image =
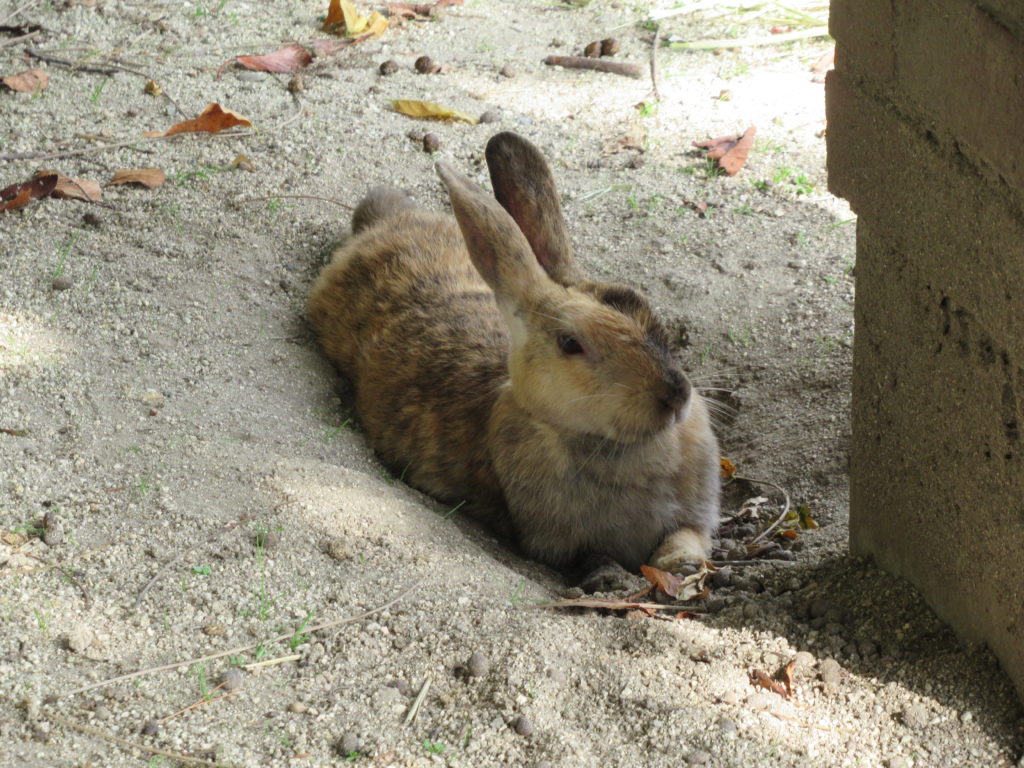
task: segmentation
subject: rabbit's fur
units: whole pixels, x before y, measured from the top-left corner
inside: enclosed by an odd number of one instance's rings
[[[579,275],[551,173],[538,149],[514,133],[493,136],[486,152],[496,199],[441,160],[436,167],[449,192],[455,217],[418,210],[400,190],[372,189],[353,215],[353,238],[337,250],[311,290],[309,317],[327,354],[355,384],[357,412],[371,446],[394,472],[429,494],[452,504],[461,502],[517,542],[527,556],[565,569],[610,559],[633,571],[646,561],[666,569],[706,556],[719,515],[719,453],[705,405],[673,359],[666,332],[643,297],[626,286],[588,281]]]

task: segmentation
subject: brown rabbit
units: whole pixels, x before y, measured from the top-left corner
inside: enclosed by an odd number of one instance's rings
[[[400,190],[376,187],[361,201],[353,217],[353,239],[338,249],[312,288],[308,314],[326,352],[355,384],[357,413],[370,443],[385,463],[414,486],[448,503],[462,502],[520,545],[525,555],[561,568],[595,571],[585,584],[596,587],[611,575],[610,560],[634,571],[647,561],[666,570],[706,556],[719,515],[719,453],[705,406],[672,356],[666,332],[643,297],[627,286],[587,281],[577,271],[553,178],[541,153],[524,138],[506,131],[492,137],[485,152],[497,201],[443,160],[436,167],[449,192],[455,217],[418,210]]]

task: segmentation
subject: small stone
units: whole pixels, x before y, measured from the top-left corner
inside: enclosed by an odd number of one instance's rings
[[[901,719],[904,725],[914,730],[919,730],[924,728],[929,724],[931,717],[927,708],[921,702],[917,702],[904,707],[901,713]]]
[[[802,259],[795,259],[787,262],[787,267],[796,270],[804,269],[807,265],[807,261]]]
[[[755,618],[761,615],[761,609],[757,602],[753,600],[750,600],[743,604],[742,613],[743,617],[749,619]]]
[[[289,706],[289,711],[296,714],[302,714],[306,713],[309,709],[308,705],[304,703],[299,701],[294,701]]]
[[[435,133],[426,133],[423,138],[423,147],[425,152],[434,153],[439,150],[441,143],[440,139]]]
[[[351,732],[346,732],[340,739],[338,743],[338,750],[342,757],[348,757],[354,753],[358,753],[362,751],[363,743],[359,736]]]
[[[531,736],[533,732],[533,726],[529,719],[522,715],[520,715],[513,721],[512,726],[516,733],[522,736],[527,737]]]
[[[338,560],[345,560],[350,558],[351,554],[344,539],[337,538],[328,541],[325,547],[326,554],[333,559]]]
[[[886,768],[911,768],[911,763],[904,757],[900,756],[890,758],[885,761],[884,766]]]
[[[517,74],[516,70],[510,64],[506,64],[500,69],[499,73],[502,77],[509,78],[514,78]]]
[[[101,703],[96,706],[93,711],[94,714],[97,719],[105,720],[111,717],[112,713],[110,709],[107,705]]]
[[[805,651],[800,651],[795,654],[794,660],[796,663],[796,670],[803,670],[811,668],[815,663],[816,659],[812,653]]]
[[[213,637],[220,637],[226,635],[227,631],[223,624],[215,623],[211,623],[204,626],[202,630],[206,635]]]
[[[381,75],[386,76],[393,74],[398,71],[399,67],[397,62],[389,59],[380,64],[378,70]]]
[[[406,135],[411,141],[418,143],[422,143],[424,137],[426,132],[419,129],[413,128],[408,131]]]
[[[50,547],[56,547],[63,543],[65,536],[63,525],[59,519],[53,513],[47,513],[44,517],[44,526],[43,541]]]
[[[973,714],[970,710],[966,710],[961,714],[960,718],[962,722],[967,723],[971,722],[973,719]]]
[[[93,212],[88,212],[83,215],[82,220],[85,225],[95,228],[100,228],[102,224],[102,218]]]
[[[160,391],[153,389],[147,389],[141,394],[140,399],[142,403],[153,408],[160,408],[164,406],[166,401],[165,397]]]
[[[734,691],[727,691],[719,697],[719,701],[724,704],[731,706],[734,706],[739,703],[739,695]]]
[[[52,280],[51,286],[54,291],[62,291],[69,290],[73,285],[72,279],[64,275],[59,275]]]
[[[726,600],[722,596],[713,594],[706,599],[704,604],[705,610],[711,613],[716,613],[722,610],[726,605]]]
[[[779,560],[790,561],[794,561],[797,559],[797,555],[793,552],[788,550],[783,549],[773,554],[773,559]]]
[[[563,598],[568,599],[575,599],[581,597],[585,594],[584,590],[577,586],[566,588],[566,590],[562,593]]]
[[[716,725],[719,731],[726,737],[735,737],[737,734],[737,725],[733,720],[727,717],[721,717],[716,721]]]
[[[399,691],[399,693],[406,697],[409,693],[409,687],[406,680],[400,678],[389,681],[387,684]]]
[[[223,690],[228,693],[241,689],[243,682],[243,674],[241,670],[232,666],[222,675],[221,680]]]
[[[771,710],[774,701],[771,694],[758,692],[752,694],[747,698],[746,703],[751,709],[760,710]]]
[[[287,87],[290,92],[296,93],[305,91],[306,87],[304,79],[300,74],[296,74],[291,77],[288,83]]]
[[[480,115],[478,119],[480,123],[494,123],[499,122],[501,118],[499,110],[489,109]]]
[[[685,760],[692,766],[698,766],[707,764],[710,760],[712,756],[707,752],[699,749],[695,749],[686,754]]]
[[[414,67],[419,74],[435,74],[439,72],[441,68],[430,56],[422,56],[417,58],[414,64]]]
[[[95,638],[95,633],[88,625],[81,623],[73,627],[69,633],[67,640],[69,649],[74,652],[80,654],[85,652],[93,642]]]
[[[732,548],[727,551],[727,559],[734,561],[743,561],[749,559],[749,553],[745,545],[739,545]]]
[[[819,667],[819,674],[822,681],[829,685],[838,685],[842,678],[843,671],[841,665],[834,659],[828,658],[820,662]]]
[[[598,41],[594,41],[584,46],[583,55],[588,58],[599,58],[601,54],[601,43]]]
[[[620,50],[620,45],[618,40],[614,38],[608,38],[600,41],[600,56],[615,56]]]
[[[479,652],[473,652],[467,663],[467,670],[469,675],[473,677],[483,677],[488,674],[490,667],[489,661],[486,656]]]
[[[150,720],[145,722],[141,729],[141,734],[148,736],[154,736],[158,734],[160,729],[159,724],[155,721]]]

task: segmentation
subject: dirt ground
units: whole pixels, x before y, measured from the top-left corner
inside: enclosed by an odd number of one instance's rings
[[[290,77],[226,66],[234,57],[322,39],[327,0],[134,2],[129,0],[0,1],[0,77],[38,66],[50,79],[41,93],[0,92],[0,188],[45,169],[105,184],[118,169],[160,168],[168,177],[160,187],[107,186],[99,203],[47,197],[0,217],[0,765],[69,767],[198,764],[245,766],[712,766],[989,767],[1023,765],[1024,721],[1011,689],[988,650],[962,647],[911,588],[847,554],[850,367],[854,292],[854,215],[826,191],[823,88],[809,70],[830,44],[821,38],[757,47],[657,51],[657,95],[648,70],[652,44],[649,3],[468,0],[333,53],[319,53],[289,90]],[[303,321],[306,294],[331,245],[347,232],[350,207],[371,183],[394,182],[435,210],[448,206],[432,164],[439,155],[482,182],[485,140],[498,129],[519,131],[545,151],[557,178],[581,266],[594,277],[624,281],[644,291],[671,328],[693,380],[718,402],[721,447],[745,478],[727,486],[717,559],[728,559],[781,511],[783,491],[817,521],[762,559],[720,569],[684,619],[541,606],[572,592],[558,574],[518,558],[492,536],[383,472],[348,413],[348,396]],[[657,34],[665,42],[769,35],[772,26],[808,28],[769,3],[746,15],[734,10],[666,17]],[[542,60],[608,37],[619,39],[617,59],[642,64],[641,79],[544,66]],[[718,176],[691,143],[757,126],[755,149],[739,175]],[[142,137],[197,115],[210,101],[246,116],[253,126],[161,140]],[[399,98],[429,100],[495,123],[423,123],[390,109]],[[789,700],[749,681],[754,669],[771,675],[794,659],[796,692]],[[444,67],[438,74],[418,74],[412,65],[423,54]],[[757,516],[740,512],[746,497],[767,496]],[[436,134],[435,157],[409,131]]]

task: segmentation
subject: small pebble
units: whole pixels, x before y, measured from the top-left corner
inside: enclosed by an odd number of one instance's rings
[[[734,737],[737,733],[737,725],[733,720],[727,717],[720,717],[716,723],[718,730],[724,735],[728,737]]]
[[[686,754],[685,760],[691,765],[698,766],[707,764],[710,760],[712,756],[707,752],[699,749],[695,749]]]
[[[506,64],[500,69],[499,74],[502,76],[508,78],[513,78],[517,75],[517,71],[510,64]]]
[[[385,76],[393,74],[398,71],[399,67],[398,62],[388,59],[390,60],[385,61],[380,64],[378,69],[380,74]]]
[[[233,667],[225,671],[221,679],[222,687],[224,691],[229,693],[240,689],[243,684],[243,674],[240,669]]]
[[[390,681],[386,684],[396,689],[401,694],[405,696],[409,695],[409,687],[406,680],[399,678]]]
[[[727,691],[719,697],[719,701],[724,704],[731,706],[733,706],[739,703],[739,695],[734,691]]]
[[[145,722],[141,729],[141,734],[149,736],[154,736],[158,734],[160,729],[157,722],[151,720],[146,722]]]
[[[489,661],[486,656],[479,652],[474,652],[470,657],[467,663],[467,670],[469,675],[473,677],[483,677],[488,674],[490,667]]]
[[[330,558],[337,560],[344,560],[350,558],[351,554],[344,539],[337,538],[329,541],[324,549]]]
[[[911,764],[905,757],[899,756],[901,757],[893,757],[886,760],[884,764],[885,768],[911,768]]]
[[[807,264],[806,260],[799,259],[795,259],[787,262],[787,266],[792,269],[797,270],[806,268]]]
[[[790,561],[795,561],[797,557],[795,553],[791,551],[783,549],[773,554],[773,559],[779,560]]]
[[[207,635],[213,637],[220,637],[226,635],[227,631],[223,624],[211,623],[204,626],[202,631]]]
[[[416,59],[414,66],[417,72],[421,74],[435,74],[439,72],[441,68],[430,56],[422,56]]]
[[[296,93],[305,91],[306,87],[304,79],[301,75],[295,73],[288,82],[287,88],[291,93]]]
[[[800,651],[795,654],[794,659],[796,663],[796,669],[801,670],[807,669],[814,666],[816,659],[812,653],[805,651]]]
[[[92,644],[95,638],[95,634],[91,628],[85,624],[79,623],[69,631],[67,640],[69,649],[76,653],[84,653],[88,647]]]
[[[296,714],[303,714],[307,712],[309,708],[306,704],[302,702],[297,701],[293,702],[289,705],[289,711]]]
[[[608,38],[600,41],[600,56],[615,56],[620,50],[620,45],[617,39],[613,38]]]
[[[533,726],[529,719],[522,715],[520,715],[513,721],[512,726],[516,733],[522,736],[527,737],[531,736],[533,732]]]
[[[758,692],[752,694],[747,698],[746,703],[751,709],[760,710],[770,710],[774,703],[772,694]]]
[[[967,723],[971,722],[973,719],[973,714],[970,710],[966,710],[961,714],[960,718],[962,722]]]
[[[842,668],[836,659],[828,658],[820,662],[819,667],[819,674],[822,681],[829,685],[838,685],[842,677]]]
[[[64,275],[60,275],[53,279],[51,285],[53,290],[60,291],[69,290],[73,285],[72,279]]]
[[[490,109],[481,114],[478,119],[480,123],[495,123],[500,121],[500,112],[497,110]]]
[[[430,153],[434,153],[439,150],[441,143],[440,138],[434,133],[426,133],[423,138],[423,147],[425,152]]]
[[[102,224],[102,218],[93,212],[88,212],[83,215],[82,220],[85,225],[95,228],[99,228]]]
[[[921,702],[917,702],[904,707],[901,713],[901,719],[904,725],[914,730],[919,730],[924,728],[929,724],[931,717],[927,708]]]
[[[596,58],[600,57],[602,47],[600,41],[595,41],[586,45],[583,51],[583,55],[588,58]]]
[[[103,720],[109,719],[112,713],[108,706],[104,704],[98,704],[93,711],[96,718]]]
[[[357,753],[361,751],[363,746],[362,741],[355,733],[348,732],[343,734],[338,744],[338,751],[343,757],[347,757],[353,753]]]

